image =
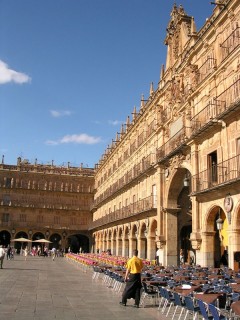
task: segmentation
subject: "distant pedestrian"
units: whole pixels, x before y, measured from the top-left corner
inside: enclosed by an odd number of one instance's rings
[[[0,266],[2,270],[3,266],[3,262],[5,255],[5,251],[2,245],[0,245]]]
[[[27,260],[28,250],[27,246],[26,246],[23,253],[25,258],[25,262]]]
[[[54,246],[52,249],[52,259],[54,262],[56,255],[56,249]]]
[[[11,246],[8,246],[7,251],[7,260],[10,260],[12,255],[12,250]]]

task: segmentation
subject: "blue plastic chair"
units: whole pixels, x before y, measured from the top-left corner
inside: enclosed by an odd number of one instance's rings
[[[186,320],[189,313],[193,315],[193,320],[195,320],[197,318],[200,311],[200,308],[197,306],[195,306],[192,298],[188,296],[185,297],[186,308],[187,310],[184,320]]]
[[[200,309],[200,312],[203,318],[203,319],[207,320],[214,319],[212,318],[214,317],[209,315],[205,305],[203,301],[201,300],[197,300],[198,305]]]
[[[212,304],[210,304],[208,305],[209,311],[210,311],[212,315],[214,320],[223,320],[228,319],[231,317],[229,316],[221,313],[223,312],[218,308]]]
[[[175,307],[174,312],[172,318],[172,320],[174,320],[178,309],[180,308],[181,309],[178,319],[179,320],[181,319],[183,312],[185,309],[185,304],[181,299],[180,295],[176,292],[174,292],[173,295],[174,299],[174,303]]]

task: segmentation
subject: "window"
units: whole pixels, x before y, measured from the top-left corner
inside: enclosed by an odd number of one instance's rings
[[[10,188],[11,186],[11,178],[6,178],[5,186],[6,188]]]
[[[152,188],[152,195],[153,199],[152,197],[152,202],[153,208],[157,208],[157,190],[156,185],[153,185]]]
[[[8,207],[11,203],[10,195],[3,195],[3,205],[8,205]]]
[[[208,155],[208,161],[209,177],[208,176],[210,184],[211,182],[213,183],[217,182],[218,179],[217,178],[218,173],[217,172],[217,152],[215,151]]]
[[[43,216],[42,215],[38,215],[37,218],[37,223],[43,223]]]
[[[26,214],[20,214],[20,222],[26,222]]]
[[[60,224],[60,217],[58,216],[54,216],[54,224]]]
[[[2,222],[9,222],[10,221],[9,216],[10,218],[9,213],[3,213],[2,220]]]

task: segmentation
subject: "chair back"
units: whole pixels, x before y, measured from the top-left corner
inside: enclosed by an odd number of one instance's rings
[[[186,296],[185,298],[186,308],[189,310],[194,312],[195,310],[193,301],[191,297]]]
[[[201,300],[197,300],[198,305],[200,309],[200,312],[202,316],[205,320],[208,320],[209,318],[208,313],[206,309],[203,301]]]
[[[179,294],[176,292],[173,293],[174,298],[174,302],[176,306],[182,306],[183,305]]]
[[[214,305],[210,304],[207,306],[209,307],[209,311],[210,311],[212,315],[214,320],[220,320],[220,317],[218,311]]]

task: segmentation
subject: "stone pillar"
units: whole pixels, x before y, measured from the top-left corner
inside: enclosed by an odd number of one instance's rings
[[[211,266],[215,267],[214,266],[214,254],[215,250],[214,245],[214,239],[215,233],[214,231],[212,232],[202,232],[202,239],[201,250],[202,256],[201,254],[202,262],[200,259],[199,263],[202,267]]]
[[[145,255],[146,245],[146,238],[144,237],[139,236],[138,241],[138,256],[143,259],[146,259]]]
[[[239,262],[238,264],[235,260],[234,262],[234,253],[236,252],[240,252],[240,230],[234,229],[236,230],[229,230],[228,235],[229,235],[228,250],[228,256],[229,268],[231,268],[234,270],[239,270]]]
[[[178,263],[178,221],[177,217],[178,211],[169,209],[165,209],[167,210],[166,216],[167,214],[166,223],[166,265],[177,265]]]
[[[147,246],[148,246],[147,249],[147,259],[151,260],[155,260],[156,252],[156,246],[155,237],[150,236],[148,237]]]

